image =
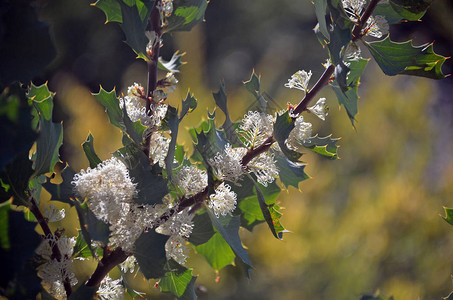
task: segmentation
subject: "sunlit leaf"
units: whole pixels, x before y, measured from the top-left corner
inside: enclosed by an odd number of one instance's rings
[[[308,149],[314,152],[332,159],[338,159],[338,155],[337,152],[338,146],[335,144],[340,140],[338,139],[331,138],[331,135],[324,137],[320,137],[317,135],[304,140],[303,141],[302,145]]]
[[[216,232],[206,243],[204,243],[195,247],[196,251],[205,258],[214,270],[220,270],[224,267],[234,263],[235,254],[231,248],[225,240],[220,233]]]
[[[154,278],[159,278],[165,275],[165,270],[164,268],[167,261],[166,256],[165,245],[169,237],[167,236],[156,233],[153,229],[151,231],[142,233],[135,243],[134,251],[134,255],[139,265],[140,269],[143,274],[147,279]]]
[[[169,292],[179,298],[184,294],[189,285],[192,280],[192,269],[188,269],[179,265],[173,260],[169,260],[166,264],[165,268],[166,270],[165,276],[160,279],[159,284],[160,290],[163,292]]]
[[[167,18],[167,23],[164,29],[165,32],[178,31],[190,31],[193,27],[204,19],[204,14],[208,4],[207,0],[181,0],[173,2],[173,11],[170,17]]]
[[[91,133],[90,132],[86,140],[82,145],[82,147],[89,162],[90,166],[90,168],[97,168],[95,167],[103,161],[97,156],[97,155],[94,148],[94,139]]]

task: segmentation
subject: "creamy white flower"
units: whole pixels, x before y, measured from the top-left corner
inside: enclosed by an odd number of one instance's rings
[[[152,134],[150,142],[150,157],[153,161],[154,163],[158,163],[160,167],[165,168],[165,158],[167,155],[168,150],[171,139],[164,136],[162,132],[158,131],[154,131]]]
[[[215,194],[211,194],[209,197],[208,205],[214,212],[216,216],[222,215],[224,216],[231,213],[235,209],[237,201],[237,196],[235,192],[230,190],[232,189],[228,184],[222,183],[215,189]]]
[[[257,177],[257,181],[263,185],[266,186],[274,181],[278,176],[278,168],[276,165],[273,155],[268,152],[264,152],[250,161],[250,162],[247,166],[248,171],[254,173]]]
[[[356,15],[360,15],[366,3],[366,0],[342,0],[343,6],[347,13],[349,14]]]
[[[208,179],[206,171],[198,169],[196,166],[192,165],[190,166],[185,166],[181,167],[181,169],[178,173],[176,179],[176,184],[182,192],[186,197],[192,196],[202,191],[206,187],[208,183]]]
[[[194,215],[189,213],[189,207],[180,212],[171,216],[168,220],[157,228],[156,227],[156,232],[166,235],[172,235],[170,236],[177,235],[183,237],[188,238],[192,232],[194,226],[192,220]]]
[[[361,55],[361,50],[359,46],[355,43],[351,41],[346,47],[344,56],[349,60],[357,60],[362,58]]]
[[[173,259],[179,264],[184,266],[187,258],[188,247],[186,245],[186,240],[182,237],[178,235],[172,235],[167,241],[165,247],[167,259]]]
[[[268,137],[272,136],[273,126],[273,120],[272,116],[267,114],[263,113],[249,111],[244,117],[240,126],[239,131],[244,140],[244,144],[249,148],[254,148],[260,146]]]
[[[290,133],[285,143],[289,149],[294,150],[298,150],[305,139],[307,139],[311,136],[312,130],[312,123],[304,122],[302,116],[295,120],[295,126]]]
[[[127,272],[134,273],[137,263],[135,256],[131,255],[122,263],[120,265],[121,271],[124,273],[129,273]]]
[[[328,107],[326,104],[326,98],[320,98],[315,105],[308,108],[309,111],[314,114],[318,117],[324,121],[325,121],[325,119],[328,114]]]
[[[370,16],[367,22],[366,31],[367,29],[367,35],[374,36],[372,37],[380,38],[385,35],[389,32],[389,25],[385,17],[386,16],[379,15],[375,15],[377,16]]]
[[[76,239],[73,237],[69,238],[65,237],[60,237],[58,238],[54,236],[48,237],[47,235],[35,251],[39,255],[46,260],[50,260],[52,255],[52,248],[56,244],[62,256],[71,257],[73,253],[73,249],[76,243]]]
[[[232,148],[230,144],[227,144],[223,153],[218,152],[213,159],[210,160],[210,163],[213,167],[216,173],[216,175],[219,179],[231,181],[236,182],[244,172],[243,167],[241,164],[242,157],[247,153],[247,149],[243,147]]]
[[[55,259],[49,261],[38,268],[38,275],[42,280],[42,284],[45,289],[53,296],[58,299],[66,299],[66,294],[63,282],[67,278],[72,286],[76,285],[78,281],[72,269],[70,260],[64,257],[59,261]]]
[[[168,93],[170,93],[175,92],[178,81],[175,76],[174,73],[170,72],[169,71],[166,75],[165,79],[162,82],[163,87],[165,87],[166,88]]]
[[[122,282],[122,278],[115,280],[111,279],[109,275],[105,276],[100,285],[97,291],[98,298],[104,300],[117,300],[124,299],[124,288],[121,282]]]
[[[295,73],[292,76],[285,85],[285,87],[291,88],[295,88],[303,91],[306,92],[308,91],[308,84],[311,78],[312,74],[311,69],[308,73],[304,70],[300,70]]]
[[[156,32],[154,31],[146,31],[145,34],[149,41],[146,48],[147,53],[149,54],[154,50],[152,50],[154,46],[155,46],[159,43],[161,43],[161,42]]]
[[[79,195],[88,199],[90,208],[97,217],[105,222],[114,223],[121,217],[122,211],[124,209],[123,205],[131,202],[136,193],[136,186],[132,181],[129,175],[129,172],[124,164],[118,158],[112,158],[101,163],[94,169],[88,168],[86,171],[84,170],[74,176],[73,183]]]
[[[44,215],[48,220],[48,222],[57,222],[65,218],[65,209],[57,209],[54,204],[51,204],[47,207],[46,205]]]
[[[162,0],[160,5],[159,8],[162,14],[166,17],[170,17],[173,11],[173,0]]]

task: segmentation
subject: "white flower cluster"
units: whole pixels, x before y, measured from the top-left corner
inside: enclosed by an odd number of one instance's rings
[[[125,252],[132,252],[134,242],[138,238],[145,228],[152,228],[153,221],[157,216],[156,210],[152,206],[146,205],[137,206],[132,200],[136,193],[136,187],[129,176],[129,173],[125,165],[118,158],[112,158],[101,163],[94,169],[89,168],[85,171],[83,170],[74,176],[73,182],[79,195],[88,199],[90,208],[98,219],[110,224],[111,234],[109,238],[109,242],[111,246],[121,247]]]
[[[171,258],[180,264],[184,265],[187,258],[188,249],[186,245],[186,240],[192,232],[193,228],[193,221],[192,223],[193,214],[189,214],[189,208],[187,208],[172,216],[163,224],[155,229],[158,233],[170,236],[165,246],[167,258],[169,259]]]
[[[223,153],[218,152],[213,159],[210,160],[210,163],[214,168],[216,175],[219,179],[235,182],[239,179],[240,176],[244,174],[244,170],[241,164],[242,157],[247,153],[247,149],[243,147],[232,148],[230,144],[227,144]]]
[[[237,202],[237,196],[235,192],[231,191],[231,187],[228,184],[222,183],[215,189],[215,194],[211,194],[209,197],[208,205],[214,212],[217,217],[220,215],[224,216],[231,213],[235,209]]]
[[[101,282],[101,283],[96,293],[97,293],[98,299],[105,300],[120,300],[124,299],[124,288],[121,282],[122,282],[122,278],[115,280],[114,280],[107,274]]]
[[[308,108],[309,111],[314,114],[322,120],[325,121],[325,119],[328,114],[328,107],[326,104],[326,98],[320,98],[315,105]]]
[[[285,87],[298,89],[303,91],[306,92],[308,91],[308,85],[312,75],[311,69],[308,73],[304,70],[300,70],[295,73],[292,76],[285,85]]]
[[[162,14],[166,17],[170,17],[173,11],[173,0],[162,0],[160,6],[158,7]]]
[[[193,165],[189,166],[185,166],[181,167],[181,169],[178,173],[176,179],[176,184],[180,189],[184,196],[189,197],[194,195],[200,192],[207,186],[208,182],[208,177],[206,171],[198,169],[196,166]]]
[[[57,238],[53,236],[51,237],[46,237],[35,252],[48,262],[38,267],[38,275],[42,280],[42,284],[45,290],[57,299],[66,299],[66,292],[64,286],[64,282],[67,278],[72,286],[76,285],[78,282],[74,272],[72,269],[72,259],[71,259],[76,241],[75,237],[69,238],[63,237]],[[56,244],[61,254],[61,260],[51,259],[52,255],[52,249]]]
[[[285,142],[286,146],[290,149],[296,151],[300,148],[304,140],[308,139],[311,136],[312,132],[312,124],[307,122],[304,122],[304,120],[302,116],[298,117],[295,122],[295,126],[293,129],[290,133],[286,141]]]
[[[159,131],[154,131],[151,136],[150,145],[150,158],[152,159],[153,163],[158,163],[160,167],[165,168],[165,158],[167,155],[168,150],[171,139],[164,136],[163,132]]]
[[[160,103],[160,97],[152,102],[151,107],[152,112],[150,116],[146,113],[146,97],[145,92],[143,87],[137,83],[135,83],[129,87],[126,95],[124,98],[120,98],[120,103],[119,101],[120,108],[126,107],[127,113],[132,122],[140,121],[144,126],[149,126],[154,127],[159,126],[162,120],[165,116],[168,106]],[[166,95],[162,96],[162,97],[166,98]]]
[[[51,204],[47,207],[46,205],[44,215],[47,218],[48,222],[57,222],[65,218],[65,209],[61,209],[61,210],[56,208],[55,205]]]
[[[243,138],[245,146],[249,148],[254,148],[260,146],[268,137],[272,136],[273,126],[273,120],[272,116],[264,113],[260,113],[255,111],[249,111],[244,117],[240,126],[239,132]]]

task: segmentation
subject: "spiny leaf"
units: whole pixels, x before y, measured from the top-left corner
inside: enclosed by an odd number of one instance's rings
[[[8,164],[0,173],[0,179],[1,183],[0,190],[0,204],[8,200],[13,196],[13,205],[19,205],[28,206],[29,201],[29,197],[27,191],[26,193],[29,184],[29,180],[33,173],[32,164],[28,157],[28,151],[27,151],[16,157],[16,159]]]
[[[211,210],[207,207],[207,211],[212,223],[215,228],[221,235],[225,240],[231,248],[235,254],[244,264],[246,275],[251,271],[252,265],[245,249],[243,248],[238,232],[240,225],[240,220],[239,216],[220,216],[218,219]]]
[[[328,41],[330,36],[327,27],[326,18],[327,0],[314,0],[313,2],[315,6],[315,11],[318,22],[319,30]]]
[[[170,17],[166,19],[167,23],[164,29],[165,32],[178,31],[190,31],[193,27],[204,19],[204,14],[208,4],[207,0],[181,0],[173,2],[173,11]]]
[[[306,165],[296,162],[291,161],[280,152],[271,150],[273,152],[276,159],[276,164],[279,170],[279,177],[282,183],[287,187],[290,185],[298,188],[299,183],[302,181],[310,178],[304,171]]]
[[[179,53],[179,51],[177,51],[171,56],[173,57],[169,60],[171,61],[166,61],[161,57],[159,57],[158,64],[158,68],[165,71],[170,72],[176,73],[179,72],[179,67],[186,63],[182,61],[182,56],[186,53]]]
[[[72,182],[75,174],[74,170],[67,164],[61,173],[63,181],[59,184],[55,184],[50,182],[50,178],[47,178],[47,181],[42,185],[51,195],[51,199],[66,203],[72,206],[75,204],[73,199],[77,198],[76,197],[74,187],[71,182]]]
[[[159,174],[157,165],[151,166],[150,167],[149,160],[140,148],[135,144],[130,144],[116,151],[113,155],[121,160],[127,166],[131,178],[135,178],[137,185],[137,190],[138,192],[136,197],[134,197],[134,202],[138,204],[153,204],[162,203],[162,198],[168,193],[167,180],[163,178],[161,174]]]
[[[380,41],[365,43],[378,64],[385,74],[391,76],[402,74],[425,77],[433,79],[442,79],[446,77],[442,72],[441,68],[446,59],[445,57],[435,54],[433,48],[433,44],[426,44],[419,46],[413,46],[411,41],[400,43],[391,41],[389,37],[387,37]]]
[[[89,246],[88,245],[83,236],[82,230],[78,230],[78,235],[76,239],[76,243],[73,250],[73,257],[76,258],[80,257],[81,258],[88,258],[92,256],[92,253]]]
[[[275,122],[273,131],[274,137],[278,143],[283,153],[289,160],[293,161],[297,161],[301,156],[301,154],[291,150],[287,147],[285,142],[291,132],[295,126],[295,122],[289,115],[289,111],[286,111],[283,115],[278,115]]]
[[[213,228],[209,217],[207,213],[200,214],[196,214],[193,219],[193,229],[191,234],[189,238],[189,242],[196,246],[206,243],[214,234],[215,232]]]
[[[220,270],[225,266],[233,264],[235,256],[235,254],[231,248],[225,240],[220,233],[217,232],[206,242],[200,245],[196,245],[195,249],[199,254],[205,257],[207,261],[211,266],[215,270]]]
[[[452,225],[453,225],[453,209],[451,208],[443,207],[445,212],[445,216],[443,217],[442,218],[447,222]]]
[[[27,93],[27,97],[28,97],[30,101],[43,117],[45,120],[49,121],[52,119],[53,105],[53,98],[55,93],[50,92],[46,83],[40,86],[36,86],[32,83]]]
[[[230,143],[234,145],[239,145],[243,146],[243,145],[236,132],[233,124],[230,118],[227,103],[227,96],[225,90],[225,86],[223,81],[220,82],[219,92],[213,94],[215,101],[216,105],[220,108],[225,115],[225,120],[222,126],[225,132],[227,138]]]
[[[111,124],[123,130],[124,130],[124,124],[122,121],[122,111],[119,105],[119,102],[116,93],[115,89],[109,92],[108,92],[101,87],[99,93],[93,95],[96,100],[105,107],[108,116]]]
[[[305,147],[314,152],[332,159],[338,159],[338,155],[337,152],[338,146],[335,144],[340,140],[338,139],[333,139],[332,140],[331,135],[324,137],[320,137],[318,135],[314,136],[304,140],[302,144]]]
[[[134,251],[134,255],[139,265],[140,269],[143,274],[147,279],[154,278],[159,278],[165,275],[165,270],[164,268],[167,261],[166,256],[165,245],[169,237],[167,236],[156,233],[153,229],[151,231],[142,233],[135,243]]]
[[[185,100],[182,101],[182,106],[181,111],[179,116],[179,120],[182,120],[186,114],[192,112],[197,106],[197,99],[192,95],[188,92]]]
[[[82,147],[89,162],[90,166],[90,168],[97,168],[95,167],[103,161],[97,156],[97,155],[94,148],[94,139],[91,133],[90,132],[86,140],[82,145]]]
[[[164,274],[166,275],[159,280],[159,285],[161,292],[169,292],[179,298],[184,294],[189,285],[192,280],[192,269],[188,269],[179,265],[175,261],[171,260],[167,262],[165,268],[168,271]]]
[[[119,2],[117,1],[119,0],[99,0],[92,4],[92,5],[102,10],[106,16],[106,23],[111,22],[117,22],[121,23],[122,21],[121,7]]]
[[[426,11],[434,0],[389,0],[390,3],[394,10],[398,13],[405,19],[411,21],[417,21],[424,15]]]
[[[251,75],[251,77],[248,81],[244,82],[244,85],[248,91],[254,95],[256,99],[257,99],[260,106],[260,111],[262,112],[266,112],[266,110],[268,102],[262,95],[260,85],[260,77],[253,71]]]
[[[59,161],[59,149],[63,142],[63,127],[61,123],[54,123],[49,120],[45,120],[44,118],[40,118],[40,134],[37,140],[37,146],[35,155],[33,156],[34,162],[33,168],[35,169],[34,175],[36,176],[47,173],[52,172],[56,163]]]

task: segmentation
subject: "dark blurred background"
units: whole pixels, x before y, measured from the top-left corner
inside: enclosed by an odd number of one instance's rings
[[[202,258],[195,255],[188,263],[198,275],[202,299],[358,299],[362,293],[372,293],[377,289],[398,299],[439,299],[453,290],[450,275],[453,271],[453,229],[439,217],[443,206],[453,206],[453,121],[453,79],[449,78],[439,81],[403,76],[387,77],[370,61],[358,91],[361,97],[355,130],[343,109],[339,109],[335,95],[327,88],[319,95],[326,97],[330,108],[328,120],[324,122],[312,118],[315,132],[342,137],[339,161],[328,161],[307,153],[303,160],[308,162],[307,172],[314,178],[299,185],[301,191],[291,188],[277,199],[285,208],[282,222],[292,233],[286,235],[284,242],[275,240],[265,225],[258,226],[254,233],[240,231],[255,267],[253,278],[248,282],[238,268],[228,267],[216,274]],[[198,109],[184,120],[183,128],[195,127],[215,105],[211,93],[217,90],[220,79],[225,81],[232,118],[238,120],[253,104],[254,99],[242,86],[242,81],[248,80],[253,69],[261,75],[262,87],[272,99],[272,109],[285,109],[287,102],[297,103],[303,94],[282,87],[289,77],[299,69],[313,70],[313,83],[322,72],[327,53],[319,44],[312,30],[316,23],[313,5],[309,0],[252,1],[230,0],[212,0],[208,7],[204,22],[188,33],[175,33],[165,37],[161,55],[168,60],[176,49],[186,53],[183,60],[187,62],[177,76],[180,81],[179,89],[168,99],[171,104],[178,105],[189,89],[199,101]],[[105,23],[105,14],[86,0],[39,0],[22,2],[37,11],[40,20],[50,25],[51,36],[56,48],[56,57],[44,71],[32,79],[35,84],[48,83],[50,89],[56,92],[54,120],[64,121],[64,143],[60,158],[77,170],[89,166],[80,146],[89,132],[93,133],[98,154],[104,159],[120,146],[120,133],[110,125],[104,112],[91,95],[102,87],[107,90],[116,89],[119,94],[134,82],[146,83],[146,67],[123,41],[123,34],[117,23]],[[435,0],[422,21],[392,25],[390,31],[393,41],[413,40],[415,45],[434,42],[435,52],[450,57],[453,51],[453,1]],[[135,288],[148,292],[152,297],[172,298],[157,294],[153,281],[146,282],[141,279],[134,281]],[[77,234],[73,215],[55,226],[67,226],[66,235]],[[85,262],[79,264],[79,282],[92,271],[95,265]],[[180,142],[191,150],[189,135],[181,129]],[[448,59],[443,69],[446,74],[452,73],[452,64]],[[38,50],[29,47],[30,54]]]

